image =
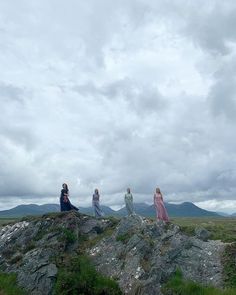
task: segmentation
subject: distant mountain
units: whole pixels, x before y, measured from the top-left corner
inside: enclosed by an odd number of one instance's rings
[[[200,208],[190,202],[183,202],[185,203],[177,204],[165,203],[166,208],[170,217],[198,217],[211,216],[220,217],[218,216],[220,215],[215,212],[208,211]],[[155,217],[156,215],[156,211],[154,205],[149,205],[142,203],[138,204],[134,204],[134,208],[136,213],[143,216],[150,217]],[[126,210],[127,209],[123,208],[116,212],[121,216],[126,215]]]
[[[61,207],[57,204],[46,204],[42,205],[30,204],[28,205],[20,205],[8,210],[0,211],[0,218],[20,217],[28,215],[41,215],[46,213],[55,212],[59,212]],[[220,215],[215,212],[208,211],[200,208],[190,202],[185,202],[181,204],[175,204],[165,203],[166,208],[170,217],[205,217],[209,216],[214,217],[219,217]],[[148,217],[155,217],[156,215],[154,205],[150,205],[143,203],[135,203],[134,206],[135,212],[140,215]],[[105,216],[123,216],[127,215],[126,207],[124,207],[117,211],[112,210],[109,206],[101,206]],[[85,207],[79,207],[81,213],[92,215],[95,213],[92,207],[83,208]],[[235,214],[231,216],[236,216],[236,212]]]
[[[236,212],[232,214],[229,216],[236,217]]]
[[[39,215],[52,212],[59,212],[60,210],[60,206],[57,204],[49,204],[39,205],[33,204],[29,204],[27,205],[20,205],[8,210],[6,210],[0,211],[0,218],[20,217],[28,215]]]
[[[185,203],[178,204],[174,204],[166,203],[166,208],[170,216],[175,217],[207,217],[209,216],[214,217],[219,217],[220,215],[215,212],[205,210],[197,206],[190,202],[183,202]]]
[[[151,210],[153,209],[150,210],[151,206],[145,203],[134,203],[134,209],[136,213],[143,216],[147,216],[151,217],[151,216],[155,215],[155,211]],[[127,215],[127,211],[125,207],[124,207],[117,211],[116,210],[116,214],[120,216],[125,216]]]
[[[101,208],[105,216],[116,216],[119,215],[115,212],[117,211],[112,210],[110,207],[102,205]],[[83,207],[79,207],[79,212],[85,214],[90,215],[94,215],[94,209],[91,207],[86,207],[88,208]]]
[[[217,212],[219,211],[215,212],[221,216],[225,217],[229,217],[232,215],[224,212]]]

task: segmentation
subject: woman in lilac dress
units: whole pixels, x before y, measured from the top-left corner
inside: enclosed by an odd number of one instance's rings
[[[169,218],[165,207],[162,194],[160,190],[160,188],[156,188],[156,191],[154,195],[154,205],[156,209],[156,213],[157,217],[158,220],[162,220],[168,222],[169,222]]]
[[[95,189],[93,196],[93,200],[92,201],[94,209],[95,217],[98,218],[102,217],[104,215],[101,209],[100,204],[100,195],[98,189]]]

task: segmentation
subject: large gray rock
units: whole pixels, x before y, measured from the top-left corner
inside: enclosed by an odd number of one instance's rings
[[[52,290],[55,282],[58,270],[55,264],[50,262],[50,258],[52,253],[48,253],[42,249],[36,249],[28,252],[24,257],[22,263],[22,267],[17,270],[18,276],[18,281],[20,286],[24,287],[33,295],[48,294],[52,294]]]
[[[204,228],[200,227],[196,227],[195,230],[195,234],[197,238],[203,240],[203,241],[207,241],[210,238],[211,234],[209,231]]]
[[[135,214],[135,215],[128,216],[123,218],[122,219],[117,229],[116,234],[118,236],[123,236],[127,234],[130,235],[137,231],[141,231],[143,227],[144,223],[144,219],[140,216]]]

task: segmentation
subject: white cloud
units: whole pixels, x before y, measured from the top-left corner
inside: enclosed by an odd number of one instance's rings
[[[219,200],[211,199],[213,200],[202,201],[204,202],[200,202],[194,203],[198,206],[207,210],[218,212],[225,212],[229,214],[235,213],[236,203],[236,201],[234,200]]]
[[[234,1],[213,1],[209,4],[205,2],[163,1],[95,1],[42,1],[38,2],[26,0],[20,3],[0,1],[0,65],[1,69],[0,84],[1,117],[0,122],[0,164],[2,168],[0,172],[0,209],[7,205],[4,201],[7,195],[9,206],[29,200],[40,202],[45,198],[57,201],[61,183],[67,181],[75,198],[80,195],[80,205],[89,205],[93,188],[97,186],[101,189],[104,204],[119,206],[123,203],[123,192],[127,186],[131,186],[139,201],[152,200],[152,194],[156,184],[162,188],[168,201],[178,201],[233,200],[235,196],[235,166],[236,162],[235,149],[235,75],[234,58],[236,53],[234,24],[236,9]]]

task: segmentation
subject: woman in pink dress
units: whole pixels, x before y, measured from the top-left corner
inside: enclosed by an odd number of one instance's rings
[[[165,207],[162,194],[160,190],[160,188],[156,188],[156,191],[154,195],[154,205],[156,209],[156,213],[157,217],[158,220],[162,220],[168,222],[169,222],[169,218]]]

